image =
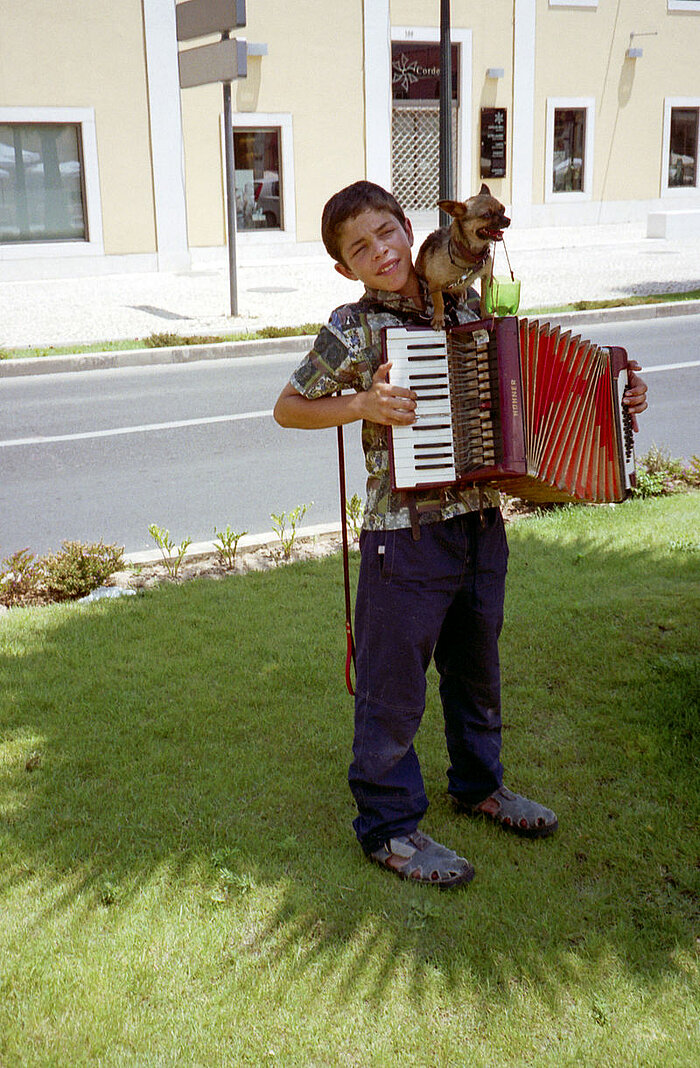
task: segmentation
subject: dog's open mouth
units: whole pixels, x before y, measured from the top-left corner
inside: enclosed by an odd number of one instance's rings
[[[484,240],[499,241],[503,240],[503,229],[484,227],[478,231],[478,236]]]

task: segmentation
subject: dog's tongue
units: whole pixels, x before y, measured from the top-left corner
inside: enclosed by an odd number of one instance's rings
[[[503,230],[490,230],[490,229],[486,231],[489,234],[490,238],[494,240],[499,241],[503,240]]]

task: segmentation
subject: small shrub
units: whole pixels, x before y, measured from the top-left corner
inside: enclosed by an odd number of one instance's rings
[[[161,333],[154,333],[145,339],[145,345],[150,348],[169,347],[175,347],[219,343],[226,339],[219,336],[183,336],[168,332]]]
[[[29,549],[25,548],[4,559],[0,568],[0,604],[10,607],[25,604],[35,603],[42,599],[40,594],[42,575],[42,569],[40,563]]]
[[[271,326],[260,328],[257,332],[257,336],[264,338],[280,338],[296,336],[315,335],[320,331],[322,324],[304,324],[300,326],[279,327],[277,326]]]
[[[346,500],[346,512],[347,520],[353,532],[355,539],[359,539],[362,526],[363,510],[363,504],[362,499],[356,492],[350,499]]]
[[[222,532],[215,528],[215,541],[217,553],[221,563],[225,568],[232,569],[235,565],[235,560],[239,539],[247,533],[247,531],[237,532],[232,531],[228,524],[226,530]]]
[[[685,466],[683,476],[686,483],[691,486],[696,487],[700,487],[700,456],[696,455],[693,455],[689,463]]]
[[[636,483],[633,489],[633,496],[644,499],[654,497],[666,495],[667,491],[666,486],[666,480],[662,474],[656,472],[652,473],[648,471],[641,464],[637,466],[636,477]]]
[[[299,505],[290,512],[271,513],[271,518],[273,522],[273,528],[280,540],[284,559],[288,559],[291,555],[297,534],[297,527],[305,515],[308,508],[313,502],[308,505]]]
[[[654,475],[658,474],[668,478],[677,478],[682,477],[684,470],[684,464],[682,460],[672,458],[668,450],[653,444],[648,451],[640,458],[640,462],[648,473]]]
[[[122,566],[124,548],[111,544],[100,543],[87,544],[71,541],[64,541],[59,552],[45,556],[40,561],[43,587],[49,598],[57,601],[73,599],[86,595],[103,584],[105,580]]]
[[[667,450],[653,444],[645,454],[637,459],[636,486],[633,492],[634,496],[644,498],[668,495],[689,486],[700,486],[700,458],[694,456],[689,466],[681,459],[671,457]]]
[[[173,542],[167,529],[159,527],[155,524],[149,524],[148,531],[155,541],[161,552],[164,565],[168,573],[173,579],[177,578],[186,550],[192,542],[190,537],[184,538],[179,547]]]

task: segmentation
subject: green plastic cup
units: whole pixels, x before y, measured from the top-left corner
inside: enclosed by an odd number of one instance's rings
[[[482,279],[484,302],[487,313],[499,317],[516,314],[520,301],[520,281],[498,276],[489,277]]]

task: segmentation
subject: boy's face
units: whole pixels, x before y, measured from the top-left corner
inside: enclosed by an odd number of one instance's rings
[[[335,264],[335,269],[347,279],[361,281],[368,287],[411,297],[416,296],[421,292],[410,254],[414,235],[407,219],[405,228],[389,210],[369,208],[341,225],[340,246],[344,262]]]

